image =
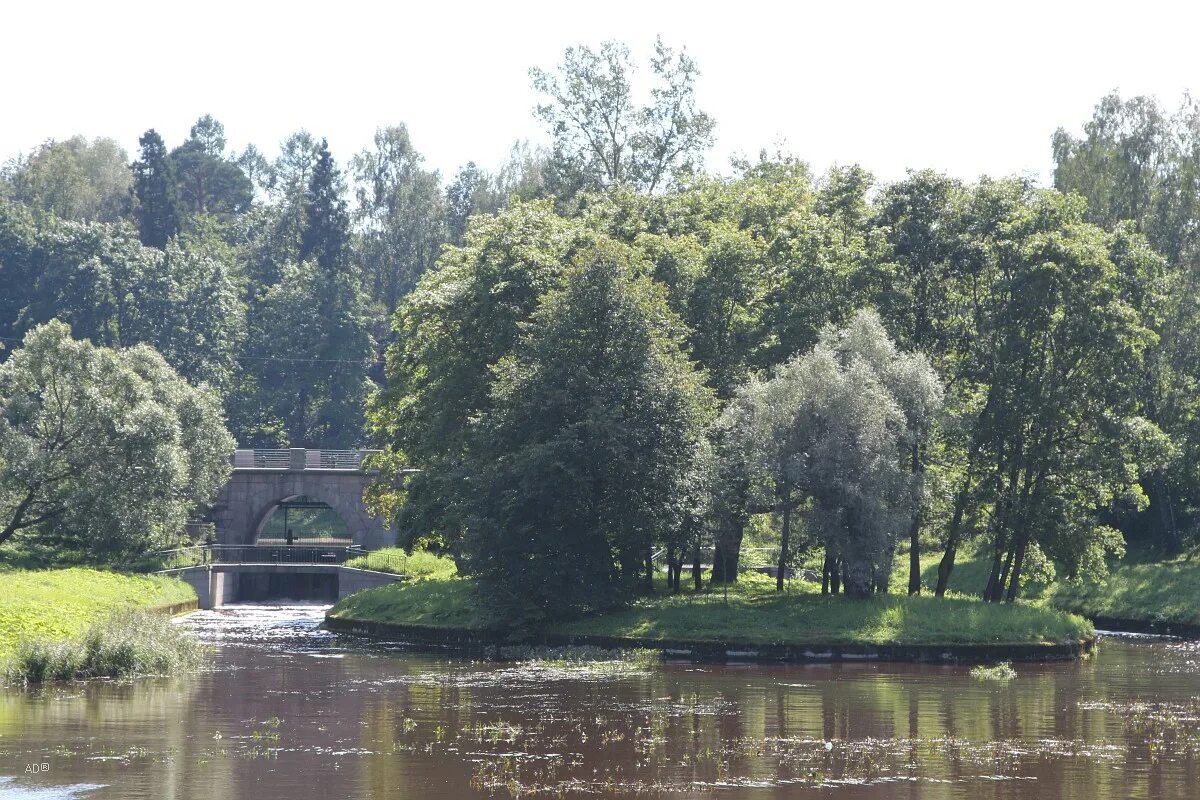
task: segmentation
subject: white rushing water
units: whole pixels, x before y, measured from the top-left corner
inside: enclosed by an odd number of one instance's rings
[[[333,639],[334,635],[320,627],[329,605],[321,604],[290,604],[286,605],[254,604],[235,604],[212,610],[198,611],[179,618],[176,623],[192,631],[201,639],[212,644],[292,645],[317,645]]]

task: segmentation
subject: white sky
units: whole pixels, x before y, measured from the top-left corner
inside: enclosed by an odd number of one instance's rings
[[[901,177],[906,167],[934,167],[970,180],[981,174],[1050,173],[1050,135],[1060,124],[1078,130],[1104,92],[1154,93],[1172,109],[1185,89],[1200,90],[1200,60],[1194,51],[1200,4],[1149,2],[757,2],[750,0],[714,3],[607,0],[540,2],[277,2],[212,0],[183,2],[3,0],[0,18],[0,161],[50,138],[113,136],[133,154],[141,131],[155,126],[173,147],[203,112],[222,120],[233,148],[253,142],[271,157],[286,134],[302,127],[327,138],[340,163],[369,143],[375,127],[405,121],[429,164],[448,175],[468,159],[494,168],[517,138],[541,139],[526,71],[532,66],[552,67],[568,45],[620,38],[645,63],[656,33],[673,45],[686,45],[702,69],[699,104],[717,119],[717,144],[708,165],[726,172],[729,155],[783,142],[820,172],[833,163],[861,163],[885,180]]]

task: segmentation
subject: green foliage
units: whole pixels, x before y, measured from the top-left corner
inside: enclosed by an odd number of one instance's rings
[[[1200,508],[1200,399],[1200,352],[1200,319],[1195,302],[1200,246],[1195,221],[1200,208],[1200,105],[1186,95],[1178,113],[1169,116],[1154,97],[1123,98],[1114,93],[1102,98],[1079,138],[1061,129],[1054,135],[1055,187],[1086,197],[1088,218],[1110,231],[1110,249],[1125,282],[1127,300],[1146,315],[1148,325],[1159,337],[1148,350],[1140,395],[1141,414],[1164,431],[1172,441],[1178,457],[1143,466],[1139,479],[1150,505],[1128,504],[1119,524],[1131,535],[1173,554],[1195,537]]]
[[[482,218],[470,227],[464,248],[451,248],[405,300],[394,319],[396,339],[386,353],[386,385],[369,400],[368,426],[375,441],[386,448],[378,463],[384,476],[368,493],[376,510],[398,519],[402,540],[409,545],[429,538],[452,550],[459,545],[463,523],[463,508],[472,491],[461,480],[470,457],[469,421],[491,406],[492,366],[515,348],[523,325],[530,317],[543,293],[560,285],[565,264],[586,243],[588,236],[580,224],[554,214],[547,203],[517,203],[495,218]],[[405,479],[399,470],[417,465],[422,471]]]
[[[92,623],[132,607],[161,608],[195,600],[195,593],[190,586],[176,579],[162,576],[131,575],[93,569],[75,567],[55,570],[7,570],[0,567],[0,661],[6,660],[20,640],[63,639],[78,636]]]
[[[519,348],[495,367],[494,405],[480,421],[468,478],[472,491],[466,548],[467,561],[490,605],[506,619],[538,622],[614,605],[629,591],[656,543],[679,538],[695,501],[709,399],[698,375],[680,352],[681,331],[659,287],[639,276],[630,251],[619,244],[601,242],[580,254],[562,289],[545,295]]]
[[[54,545],[83,550],[99,560],[172,544],[194,508],[211,501],[229,473],[228,455],[234,444],[224,426],[219,402],[210,390],[190,386],[146,345],[118,351],[72,339],[66,324],[52,322],[32,330],[0,369],[0,544],[18,535],[33,535]]]
[[[135,611],[118,614],[94,624],[80,636],[68,640],[23,639],[17,645],[5,669],[5,678],[9,684],[26,684],[99,678],[122,678],[143,675],[169,675],[200,667],[207,649],[191,634],[174,625],[162,614]]]
[[[249,333],[241,384],[229,400],[233,425],[239,430],[243,446],[317,446],[351,448],[360,445],[362,416],[370,383],[364,372],[375,354],[366,300],[353,277],[343,272],[323,270],[312,261],[282,266],[278,282],[266,290],[251,311],[248,321]]]
[[[886,585],[897,540],[907,528],[920,502],[919,477],[902,466],[903,456],[913,444],[923,440],[941,406],[942,390],[938,377],[924,356],[896,352],[877,315],[860,311],[843,330],[827,329],[815,349],[784,364],[768,381],[751,380],[727,408],[720,422],[724,446],[723,477],[747,485],[748,510],[774,508],[783,520],[779,589],[783,587],[782,570],[788,563],[791,515],[800,508],[810,528],[817,533],[829,557],[841,561],[847,593],[862,597]]]
[[[309,178],[305,199],[306,221],[301,235],[298,256],[300,260],[312,259],[326,273],[346,271],[349,240],[349,218],[341,175],[328,149],[326,141],[322,140]]]
[[[188,139],[170,153],[171,173],[175,181],[174,193],[181,210],[190,217],[209,216],[226,221],[248,209],[253,198],[253,185],[238,163],[226,154],[226,142],[223,126],[210,115],[203,115],[192,128]]]
[[[371,294],[380,301],[389,314],[394,312],[401,298],[412,290],[419,278],[435,261],[446,238],[445,217],[439,173],[422,169],[423,157],[414,149],[406,125],[377,130],[373,150],[365,150],[353,158],[351,166],[356,178],[358,202],[356,212],[360,233],[357,250]]]
[[[245,333],[244,311],[234,270],[221,251],[198,239],[174,240],[158,249],[143,246],[127,224],[79,223],[36,218],[19,205],[0,202],[0,281],[12,290],[0,293],[0,336],[18,337],[34,326],[57,318],[69,324],[75,335],[117,348],[143,343],[153,346],[189,380],[227,389],[236,373],[235,359]]]
[[[395,574],[406,575],[415,580],[435,579],[440,580],[456,577],[458,573],[457,567],[451,559],[424,551],[416,551],[409,553],[399,548],[383,548],[345,562],[345,566],[355,568],[379,571]]]
[[[1084,205],[1076,198],[1034,189],[1020,181],[983,181],[962,209],[963,243],[960,291],[973,297],[964,330],[972,332],[942,361],[954,371],[950,391],[956,416],[951,455],[959,465],[940,592],[944,587],[963,528],[984,520],[994,559],[985,598],[996,600],[1017,596],[1027,557],[1042,551],[1069,574],[1103,570],[1105,553],[1121,549],[1120,535],[1100,521],[1098,510],[1136,497],[1137,458],[1160,448],[1138,448],[1135,442],[1155,438],[1154,427],[1138,421],[1137,389],[1146,351],[1156,340],[1143,311],[1130,303],[1107,236],[1083,219]]]
[[[11,199],[32,208],[52,212],[59,218],[78,221],[116,222],[127,214],[133,181],[133,175],[125,152],[116,141],[106,138],[97,138],[90,142],[81,135],[62,141],[48,141],[26,156],[16,158],[0,172],[0,184],[7,183]]]
[[[150,247],[162,248],[179,232],[181,223],[176,194],[175,175],[163,139],[154,129],[149,129],[139,140],[142,158],[133,164],[134,180],[134,191],[137,202],[135,209],[139,235],[142,243]]]
[[[705,152],[711,145],[714,120],[695,106],[695,82],[700,70],[685,51],[676,53],[658,38],[650,67],[658,82],[650,92],[650,103],[636,107],[631,79],[634,69],[628,48],[620,42],[606,41],[597,51],[585,46],[567,48],[557,74],[534,68],[529,71],[533,87],[550,101],[537,107],[535,114],[546,126],[553,140],[552,168],[558,196],[567,197],[580,189],[594,190],[624,183],[650,193],[699,170]]]

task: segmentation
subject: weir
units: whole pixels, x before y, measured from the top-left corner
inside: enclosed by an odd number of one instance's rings
[[[272,563],[210,563],[195,566],[166,570],[160,573],[178,578],[195,588],[200,609],[218,608],[232,603],[274,601],[316,601],[332,603],[356,592],[405,580],[407,576],[348,567],[338,564]]]

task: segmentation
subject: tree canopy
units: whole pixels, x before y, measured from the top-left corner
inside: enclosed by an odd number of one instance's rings
[[[0,368],[0,544],[16,537],[33,537],[94,558],[133,554],[174,543],[193,509],[210,502],[227,476],[233,439],[224,428],[219,400],[211,390],[191,387],[156,352],[143,345],[116,351],[72,338],[66,325],[55,320],[31,330]]]

